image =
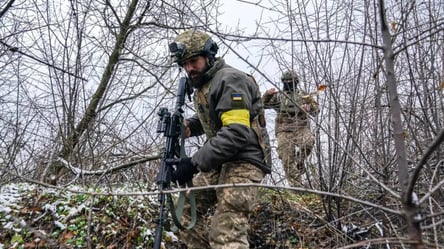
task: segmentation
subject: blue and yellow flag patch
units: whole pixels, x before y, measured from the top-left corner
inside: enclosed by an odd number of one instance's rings
[[[242,101],[243,99],[242,94],[240,93],[232,93],[232,100],[235,101]]]
[[[234,109],[244,109],[245,107],[244,101],[244,97],[242,93],[232,93],[231,96],[231,108]]]

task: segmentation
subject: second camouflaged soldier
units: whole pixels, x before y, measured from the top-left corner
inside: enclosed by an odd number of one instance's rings
[[[295,72],[289,70],[282,75],[281,80],[284,88],[279,92],[274,88],[267,90],[262,97],[265,109],[274,109],[277,113],[275,123],[275,130],[278,146],[277,150],[283,166],[288,181],[291,186],[296,187],[302,186],[302,176],[305,172],[305,168],[304,161],[310,154],[313,148],[315,140],[310,128],[310,120],[308,115],[316,116],[319,112],[319,107],[315,100],[309,95],[297,88],[299,80]]]

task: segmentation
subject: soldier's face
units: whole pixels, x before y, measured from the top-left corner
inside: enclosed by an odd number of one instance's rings
[[[200,88],[205,82],[203,82],[205,73],[208,69],[208,65],[207,58],[204,56],[199,55],[199,56],[192,57],[184,61],[183,66],[190,80],[192,85],[196,88]]]
[[[298,83],[291,81],[293,80],[284,80],[282,81],[283,83],[283,87],[284,91],[294,91],[295,87],[296,89],[296,84]]]

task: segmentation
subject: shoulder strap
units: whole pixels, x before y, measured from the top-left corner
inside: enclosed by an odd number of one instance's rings
[[[184,192],[180,192],[177,202],[177,206],[175,208],[171,193],[167,194],[167,199],[170,206],[171,214],[175,226],[172,227],[172,231],[174,232],[181,228],[181,230],[185,229],[189,230],[194,227],[197,219],[196,210],[196,205],[194,192],[191,191],[187,196]],[[191,208],[190,212],[191,220],[188,226],[184,227],[181,223],[180,220],[182,216],[185,203],[186,200],[188,200]],[[181,132],[180,143],[180,158],[186,158],[185,147],[185,127],[183,124],[183,117],[180,121],[180,128]],[[191,181],[187,184],[190,186],[193,186]]]
[[[201,103],[205,105],[209,104],[208,103],[204,95],[204,94],[200,88],[197,92],[199,98]]]

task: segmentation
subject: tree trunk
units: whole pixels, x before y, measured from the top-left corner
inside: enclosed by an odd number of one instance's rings
[[[385,14],[385,7],[384,0],[380,0],[380,10],[381,28],[383,43],[384,60],[386,65],[387,79],[387,85],[390,97],[390,108],[392,121],[393,135],[397,158],[399,183],[402,191],[402,202],[404,213],[404,218],[406,222],[407,232],[409,239],[416,242],[413,246],[418,249],[425,248],[422,241],[422,235],[418,219],[419,209],[412,197],[412,193],[408,192],[409,178],[405,142],[404,140],[401,116],[401,108],[397,91],[397,84],[394,72],[394,57],[392,45],[392,38],[387,26]]]
[[[60,157],[68,161],[72,155],[75,147],[77,146],[81,137],[87,129],[89,125],[93,122],[96,115],[98,106],[106,90],[110,85],[112,76],[124,46],[130,30],[130,24],[135,12],[139,0],[132,0],[125,17],[121,24],[119,33],[116,38],[116,42],[102,76],[100,83],[93,96],[88,106],[84,115],[72,133],[68,134],[64,141],[63,146],[59,154]],[[65,171],[63,166],[60,164],[54,164],[56,174],[50,177],[50,183],[56,184],[58,180]]]

